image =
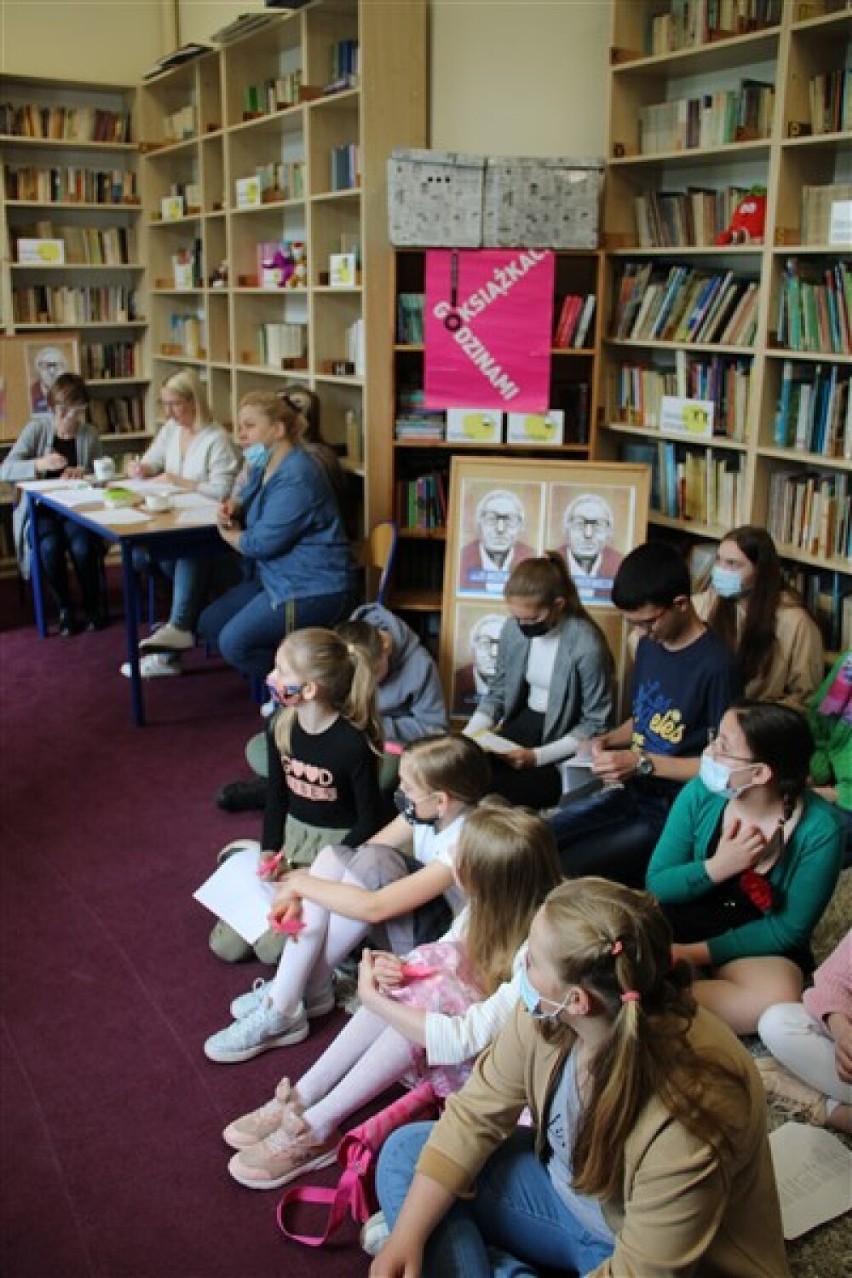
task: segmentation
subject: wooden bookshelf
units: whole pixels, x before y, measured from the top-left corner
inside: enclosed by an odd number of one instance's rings
[[[557,250],[555,258],[553,316],[554,338],[566,297],[596,298],[582,346],[552,346],[549,407],[565,412],[564,443],[552,446],[527,446],[503,443],[466,443],[437,438],[401,437],[401,418],[417,414],[417,393],[424,385],[424,344],[415,318],[413,331],[401,317],[401,297],[422,297],[425,285],[425,249],[411,248],[396,250],[393,301],[396,327],[392,359],[394,381],[391,464],[388,474],[387,505],[399,527],[401,541],[390,598],[390,606],[406,614],[427,640],[434,640],[441,607],[446,538],[441,509],[448,509],[450,460],[453,454],[506,455],[547,460],[589,459],[598,413],[596,363],[600,334],[600,298],[603,258],[598,250]],[[436,414],[443,432],[445,415]]]
[[[125,85],[77,83],[6,75],[0,121],[3,167],[0,195],[0,233],[9,252],[0,269],[0,310],[3,333],[49,340],[68,329],[80,333],[81,367],[91,393],[94,419],[106,437],[119,445],[133,431],[144,430],[148,377],[146,339],[145,272],[139,236],[141,215],[136,137],[136,89]],[[63,263],[22,263],[17,245],[21,239],[53,239],[63,242]],[[13,434],[25,423],[12,423]]]
[[[273,390],[289,379],[307,383],[321,396],[323,433],[344,455],[365,526],[390,515],[391,464],[386,442],[392,433],[391,342],[386,303],[392,289],[392,254],[387,237],[386,163],[394,146],[423,146],[426,138],[426,0],[398,0],[393,5],[317,0],[296,13],[281,15],[216,50],[147,81],[140,89],[144,226],[150,270],[151,369],[154,386],[183,364],[197,367],[208,386],[215,417],[233,425],[241,396],[252,390]],[[344,288],[329,286],[329,257],[344,250],[359,253],[357,284]],[[272,254],[266,271],[259,246],[289,244],[286,287],[276,286]],[[358,48],[358,65],[344,84],[334,72],[346,46]],[[175,285],[174,258],[186,257],[192,269],[182,288]],[[164,217],[164,201],[175,193],[183,198],[175,218]],[[278,359],[282,325],[287,348],[297,352]],[[228,278],[215,278],[224,263]]]
[[[852,7],[844,0],[768,0],[756,5],[752,29],[710,32],[682,28],[683,15],[707,15],[703,6],[662,5],[653,0],[614,0],[607,171],[604,207],[604,321],[599,372],[596,456],[647,461],[657,473],[650,521],[671,537],[715,539],[735,523],[756,522],[774,533],[790,574],[822,619],[830,647],[840,646],[843,600],[852,594],[852,418],[849,406],[852,348],[841,295],[852,261],[852,245],[828,244],[829,202],[852,196],[852,119],[840,115],[836,84],[852,50]],[[739,192],[759,186],[767,192],[764,242],[722,245],[713,242]],[[671,427],[671,412],[661,413],[661,394],[714,401],[713,435],[705,439]],[[728,280],[728,311],[702,329],[700,276]],[[729,329],[739,300],[751,285],[751,316],[745,327]],[[791,319],[790,304],[808,293],[810,312]],[[625,317],[632,276],[640,278],[633,314]],[[727,104],[728,117],[714,121],[710,105]],[[849,644],[852,602],[846,603],[845,643]]]

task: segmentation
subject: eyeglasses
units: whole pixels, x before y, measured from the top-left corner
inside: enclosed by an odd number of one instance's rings
[[[499,651],[499,639],[493,638],[486,636],[478,637],[474,642],[474,647],[479,650],[493,653]]]
[[[567,526],[571,531],[580,532],[584,532],[589,529],[598,534],[604,534],[609,532],[610,528],[610,524],[608,520],[604,518],[584,518],[579,516],[575,516],[567,521]]]
[[[645,634],[650,634],[658,622],[669,610],[665,608],[661,608],[652,618],[636,619],[628,619],[628,624],[633,628],[640,631]]]
[[[485,512],[481,517],[482,524],[490,528],[497,528],[501,523],[508,528],[519,528],[522,523],[522,519],[519,515],[512,513]]]
[[[751,757],[740,756],[730,752],[718,738],[716,738],[708,744],[707,748],[712,757],[721,756],[727,759],[745,764],[756,764],[758,761]]]
[[[84,412],[87,405],[80,403],[66,403],[59,401],[54,406],[56,411],[60,413],[69,415]]]

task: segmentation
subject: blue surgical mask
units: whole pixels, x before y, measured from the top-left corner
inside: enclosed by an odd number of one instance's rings
[[[729,569],[717,564],[713,566],[711,573],[711,583],[717,594],[724,598],[737,598],[743,594],[742,576],[733,569]]]
[[[727,765],[721,763],[705,752],[701,757],[699,775],[706,788],[712,792],[728,800],[736,798],[749,788],[749,784],[739,787],[732,786],[731,779],[733,771],[741,771],[740,767],[734,770]],[[751,765],[743,764],[743,769]]]
[[[243,455],[246,462],[251,468],[261,467],[265,467],[269,460],[272,451],[264,444],[257,442],[249,445],[243,449]]]
[[[568,994],[559,1005],[542,996],[533,985],[529,977],[527,968],[525,963],[520,972],[519,990],[522,1000],[529,1014],[536,1020],[549,1021],[555,1021],[568,1004]],[[541,1007],[542,1003],[550,1003],[554,1011],[544,1012]]]

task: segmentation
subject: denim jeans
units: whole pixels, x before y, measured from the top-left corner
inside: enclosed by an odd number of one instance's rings
[[[216,590],[221,593],[240,579],[240,561],[233,555],[185,558],[158,558],[145,548],[138,548],[133,551],[133,564],[137,571],[160,571],[172,581],[172,598],[169,617],[170,624],[180,629],[194,632],[202,609],[208,596]]]
[[[557,846],[564,874],[568,877],[598,875],[635,888],[643,888],[649,860],[665,824],[672,801],[668,796],[646,791],[628,782],[624,787],[604,789],[586,798],[567,803],[548,818]]]
[[[261,583],[255,578],[243,581],[204,609],[198,622],[198,633],[202,641],[216,646],[225,660],[246,677],[264,679],[273,668],[275,653],[286,633],[293,630],[313,626],[330,627],[347,618],[356,602],[351,592],[324,595],[289,601],[275,608]]]
[[[519,1127],[491,1157],[477,1178],[477,1192],[473,1198],[458,1200],[433,1233],[425,1251],[421,1278],[519,1278],[523,1275],[535,1276],[543,1265],[564,1274],[586,1274],[613,1253],[613,1242],[598,1239],[583,1227],[554,1190],[548,1172],[534,1152],[534,1131]],[[393,1227],[411,1183],[416,1163],[434,1123],[414,1123],[391,1133],[380,1154],[376,1182],[379,1201],[389,1226]]]
[[[66,555],[70,555],[81,589],[84,609],[89,616],[94,616],[100,610],[98,559],[101,552],[101,540],[78,523],[42,506],[36,514],[39,542],[41,567],[59,608],[66,609],[71,606]]]

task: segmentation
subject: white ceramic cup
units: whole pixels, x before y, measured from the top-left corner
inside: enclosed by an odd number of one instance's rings
[[[102,482],[106,482],[115,478],[116,470],[114,460],[110,457],[99,457],[94,460],[93,465],[94,474],[97,481]]]
[[[145,496],[144,503],[147,510],[153,513],[162,513],[171,510],[172,506],[171,498],[167,495],[162,493],[150,493]]]

